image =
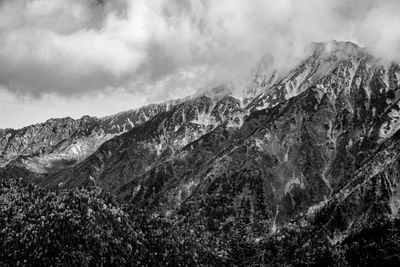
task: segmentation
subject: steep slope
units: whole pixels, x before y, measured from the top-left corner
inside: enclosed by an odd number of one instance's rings
[[[347,183],[333,194],[331,198],[319,205],[318,209],[314,211],[318,223],[324,225],[325,229],[330,230],[333,237],[338,241],[345,238],[348,235],[353,235],[358,233],[365,228],[372,228],[375,226],[399,217],[400,201],[400,178],[399,174],[400,160],[399,146],[400,142],[400,132],[396,132],[396,134],[379,146],[375,152],[363,161]]]
[[[274,64],[273,58],[269,57],[260,64],[254,77],[254,81],[248,85],[249,92],[259,92],[255,96],[254,100],[247,106],[252,111],[266,108],[270,108],[303,92],[309,88],[318,84],[323,76],[327,75],[335,69],[342,60],[357,60],[357,57],[365,57],[364,50],[349,42],[340,42],[332,41],[325,43],[312,43],[305,49],[308,56],[296,67],[286,73],[277,70]]]
[[[18,130],[11,129],[7,129],[2,132],[0,136],[0,167],[4,166],[11,161],[16,160],[22,165],[33,172],[38,173],[45,173],[65,167],[73,165],[83,160],[92,153],[105,141],[134,127],[143,123],[156,115],[169,109],[176,102],[166,102],[168,103],[150,105],[137,109],[102,118],[98,118],[85,116],[77,120],[71,118],[55,119],[50,119],[44,123],[28,126]]]
[[[244,102],[247,104],[266,90],[268,89],[282,78],[281,76],[285,74],[280,71],[278,71],[276,67],[274,58],[270,55],[265,55],[258,61],[254,69],[251,70],[247,80],[244,81],[244,98],[245,96]]]
[[[399,94],[399,66],[395,64],[384,66],[380,65],[370,56],[360,50],[345,57],[331,57],[334,62],[328,62],[336,67],[324,75],[303,93],[270,109],[261,110],[250,115],[242,127],[242,131],[248,127],[253,132],[243,143],[219,158],[222,163],[215,166],[212,181],[218,181],[220,189],[214,189],[215,184],[211,183],[198,193],[199,204],[208,190],[214,190],[212,197],[220,195],[227,187],[237,191],[230,184],[233,177],[240,177],[236,183],[246,183],[248,187],[229,194],[234,198],[227,198],[224,205],[228,207],[239,207],[238,199],[242,198],[241,203],[248,205],[248,217],[252,220],[266,219],[270,221],[273,230],[275,223],[282,224],[301,212],[305,212],[308,207],[325,199],[338,190],[353,177],[366,159],[374,155],[381,144],[396,133],[399,124],[397,119]],[[271,214],[260,218],[259,213],[265,210]],[[189,208],[189,210],[200,210],[207,207],[202,203],[197,209]],[[341,47],[336,47],[333,53],[340,51]],[[225,169],[225,173],[219,174],[221,169]],[[236,216],[240,209],[236,209]]]
[[[177,212],[197,222],[209,219],[213,220],[213,229],[218,229],[238,217],[245,217],[252,222],[264,222],[266,227],[273,230],[276,225],[282,225],[301,212],[306,212],[309,207],[328,198],[350,180],[365,158],[373,155],[380,145],[397,131],[398,125],[397,115],[399,94],[399,67],[396,63],[388,66],[381,65],[363,50],[347,43],[334,43],[335,47],[317,43],[314,54],[299,66],[298,70],[304,70],[305,63],[318,66],[318,71],[314,72],[296,95],[288,100],[281,99],[277,104],[268,104],[268,108],[252,112],[239,130],[221,125],[171,156],[154,165],[144,172],[140,172],[129,182],[120,189],[119,193],[122,197],[148,209],[168,215]],[[216,204],[221,207],[220,220],[215,221],[215,214],[201,212]],[[254,102],[249,105],[249,110],[254,110]],[[273,86],[270,90],[280,88]],[[258,100],[265,96],[264,92]],[[203,221],[207,226],[210,222]]]
[[[342,187],[338,189],[327,199],[309,208],[307,212],[293,218],[290,222],[272,234],[262,236],[252,240],[241,238],[242,244],[233,246],[232,258],[234,257],[237,265],[264,264],[276,266],[288,265],[311,266],[397,266],[400,261],[400,246],[399,185],[399,150],[400,132],[398,132],[378,146],[377,150],[361,162],[359,167],[353,174],[350,180]]]
[[[41,184],[49,187],[65,186],[69,187],[94,184],[114,192],[127,182],[138,179],[142,173],[146,172],[163,160],[174,154],[186,145],[211,131],[219,125],[226,125],[226,127],[237,127],[241,125],[244,114],[239,101],[230,96],[218,97],[211,97],[203,94],[189,99],[172,107],[169,111],[159,114],[152,119],[128,132],[106,142],[89,158],[74,168],[68,169],[42,179]]]

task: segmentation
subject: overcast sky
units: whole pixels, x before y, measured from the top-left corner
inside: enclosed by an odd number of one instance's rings
[[[137,107],[150,102],[158,102],[191,94],[198,88],[210,83],[230,80],[249,69],[265,54],[272,54],[283,67],[296,58],[301,57],[305,46],[314,41],[347,40],[367,47],[375,56],[395,60],[400,59],[400,0],[164,0],[0,0],[0,128],[19,127],[57,117],[70,116],[76,118],[86,114],[102,116]]]

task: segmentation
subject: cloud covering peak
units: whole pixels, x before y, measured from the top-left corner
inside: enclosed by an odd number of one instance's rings
[[[192,92],[210,81],[228,80],[252,66],[265,54],[271,54],[278,59],[278,64],[284,66],[303,54],[304,48],[311,42],[335,39],[352,41],[369,48],[374,55],[388,59],[400,59],[400,15],[400,1],[394,0],[274,0],[167,0],[131,0],[2,0],[0,4],[0,84],[12,93],[39,97],[48,94],[64,96],[75,96],[99,91],[104,92],[116,89],[143,95],[156,100]]]

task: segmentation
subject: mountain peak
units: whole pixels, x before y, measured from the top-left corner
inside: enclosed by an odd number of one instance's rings
[[[223,97],[224,96],[231,95],[233,91],[234,86],[230,83],[222,83],[224,84],[214,85],[199,88],[194,95],[190,96],[189,98],[197,97],[202,96],[207,96],[213,98]]]
[[[329,57],[334,55],[340,58],[347,58],[350,56],[357,56],[365,53],[365,49],[361,47],[356,44],[349,41],[340,41],[332,40],[325,42],[314,42],[307,46],[305,49],[306,54],[312,56],[323,58]]]

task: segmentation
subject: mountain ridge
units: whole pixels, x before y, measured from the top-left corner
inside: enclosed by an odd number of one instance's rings
[[[0,171],[0,176],[16,176],[52,190],[66,190],[75,188],[98,187],[113,194],[125,205],[148,216],[169,220],[182,227],[189,225],[193,231],[199,229],[218,240],[229,240],[230,233],[238,231],[248,239],[242,242],[256,247],[260,236],[267,240],[289,229],[293,223],[305,224],[298,229],[318,228],[327,243],[338,244],[379,223],[395,222],[400,208],[400,197],[398,169],[400,161],[398,147],[400,131],[400,65],[395,62],[385,65],[361,48],[349,42],[311,43],[309,56],[287,73],[277,73],[268,57],[263,59],[246,89],[250,92],[247,104],[229,95],[230,85],[217,86],[177,102],[170,106],[163,106],[151,116],[139,117],[139,125],[101,142],[81,161],[42,173],[30,170],[24,159],[14,160]],[[111,126],[118,118],[119,114],[104,118],[111,130],[120,131],[123,127]],[[78,136],[90,135],[92,128],[83,123]]]

